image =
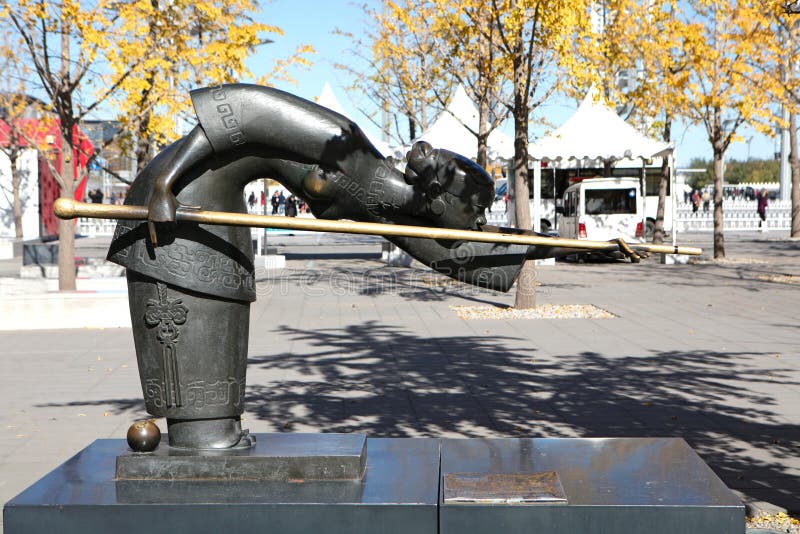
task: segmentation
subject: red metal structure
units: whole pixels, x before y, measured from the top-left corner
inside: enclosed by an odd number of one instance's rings
[[[56,238],[58,233],[58,221],[53,212],[53,204],[60,195],[60,188],[48,163],[48,159],[57,172],[61,173],[63,140],[58,122],[34,118],[24,118],[15,123],[34,142],[30,143],[24,136],[18,136],[12,141],[23,148],[47,147],[47,150],[39,150],[38,167],[39,184],[40,238]],[[75,126],[73,135],[78,141],[78,146],[75,150],[71,159],[75,176],[80,178],[73,198],[80,201],[84,198],[87,178],[86,168],[87,162],[93,153],[94,148],[88,137]],[[0,145],[8,146],[13,135],[8,123],[0,119]]]

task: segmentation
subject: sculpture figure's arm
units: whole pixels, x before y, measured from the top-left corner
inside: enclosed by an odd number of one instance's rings
[[[299,185],[295,178],[285,185],[308,200],[314,213],[325,211],[325,217],[372,220],[376,217],[401,213],[421,218],[419,224],[477,230],[485,221],[483,213],[493,197],[493,183],[484,171],[465,158],[444,150],[434,150],[428,143],[418,143],[409,154],[409,162],[405,176],[387,162],[352,121],[326,108],[275,89],[248,85],[232,85],[202,89],[191,93],[200,123],[183,142],[154,184],[150,199],[151,223],[174,221],[176,204],[173,186],[192,167],[211,157],[219,158],[256,149],[260,155],[319,166]]]
[[[173,221],[178,204],[174,197],[175,187],[186,187],[189,181],[201,174],[190,169],[214,169],[215,179],[239,184],[242,179],[232,162],[256,159],[264,170],[257,175],[277,179],[286,187],[304,198],[316,217],[478,230],[486,223],[484,211],[494,198],[493,182],[485,171],[466,158],[445,150],[434,149],[427,143],[417,143],[409,154],[406,172],[402,173],[386,161],[352,121],[328,109],[281,91],[251,85],[230,85],[197,90],[192,95],[199,123],[160,170],[149,193],[151,241],[155,244],[155,223]],[[503,245],[397,238],[395,242],[425,264],[454,278],[480,286],[506,290],[512,285],[522,262],[532,251],[525,245]]]

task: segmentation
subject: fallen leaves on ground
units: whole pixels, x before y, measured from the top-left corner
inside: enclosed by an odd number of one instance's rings
[[[520,309],[491,306],[449,306],[456,311],[458,317],[463,320],[500,319],[580,319],[584,318],[597,319],[611,319],[616,317],[614,314],[590,304],[567,304],[561,305],[546,304],[529,309]]]
[[[784,532],[792,534],[800,534],[800,520],[790,516],[783,512],[779,512],[775,514],[760,514],[755,517],[747,519],[747,528],[771,529],[780,532]]]
[[[800,285],[800,276],[793,275],[775,274],[771,274],[767,275],[758,275],[757,277],[759,280],[777,283],[791,284]]]

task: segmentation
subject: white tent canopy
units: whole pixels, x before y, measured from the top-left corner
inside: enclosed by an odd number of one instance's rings
[[[344,116],[347,116],[337,97],[335,95],[328,81],[326,81],[323,86],[322,90],[316,99],[316,103]]]
[[[467,94],[463,86],[459,85],[445,110],[439,114],[430,127],[410,144],[420,141],[426,141],[436,148],[444,148],[473,159],[477,158],[477,137],[469,131],[477,132],[479,124],[478,109]],[[489,136],[487,143],[488,154],[490,158],[512,159],[514,151],[513,141],[510,137],[496,129]]]
[[[347,114],[336,96],[330,84],[326,81],[323,86],[322,90],[316,99],[316,103],[349,118]],[[380,140],[380,136],[366,128],[360,128],[380,153],[385,156],[394,155],[394,150],[388,144]]]
[[[611,161],[625,159],[648,159],[667,155],[674,149],[672,144],[649,138],[640,133],[595,96],[595,91],[590,91],[575,112],[564,124],[549,135],[529,147],[529,157],[538,160],[596,160]]]

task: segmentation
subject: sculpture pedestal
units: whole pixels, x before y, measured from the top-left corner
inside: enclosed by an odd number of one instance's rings
[[[304,482],[191,480],[114,480],[116,458],[128,452],[126,441],[103,439],[95,442],[6,504],[3,513],[5,534],[57,533],[62,534],[106,533],[123,534],[196,534],[202,532],[281,534],[320,533],[366,533],[388,534],[437,532],[437,494],[439,470],[439,441],[434,439],[369,439],[367,446],[367,472],[360,481],[308,481]],[[274,434],[257,434],[257,443],[267,443]]]
[[[655,534],[700,533],[706,534],[745,533],[744,506],[682,438],[562,438],[500,439],[446,439],[442,441],[441,476],[459,473],[557,473],[567,502],[553,499],[530,503],[520,502],[516,492],[509,492],[505,503],[496,487],[486,488],[485,494],[493,496],[494,502],[449,501],[440,496],[440,533],[539,533],[557,534],[580,533],[607,534],[642,533]]]
[[[206,532],[311,533],[429,534],[536,533],[559,534],[589,532],[595,534],[666,533],[744,534],[744,507],[681,438],[548,439],[371,439],[367,440],[367,470],[359,481],[145,480],[116,480],[114,473],[116,458],[128,451],[124,440],[98,440],[6,504],[3,512],[5,534],[59,533],[174,534]],[[257,443],[267,443],[273,434],[257,434]]]
[[[320,480],[360,480],[365,472],[367,456],[365,434],[354,434],[271,433],[258,435],[253,448],[217,451],[211,450],[189,450],[173,448],[163,445],[149,453],[124,452],[116,459],[116,479],[121,480],[254,480],[286,482],[291,481],[298,482]],[[168,438],[165,434],[161,442],[166,445]]]

